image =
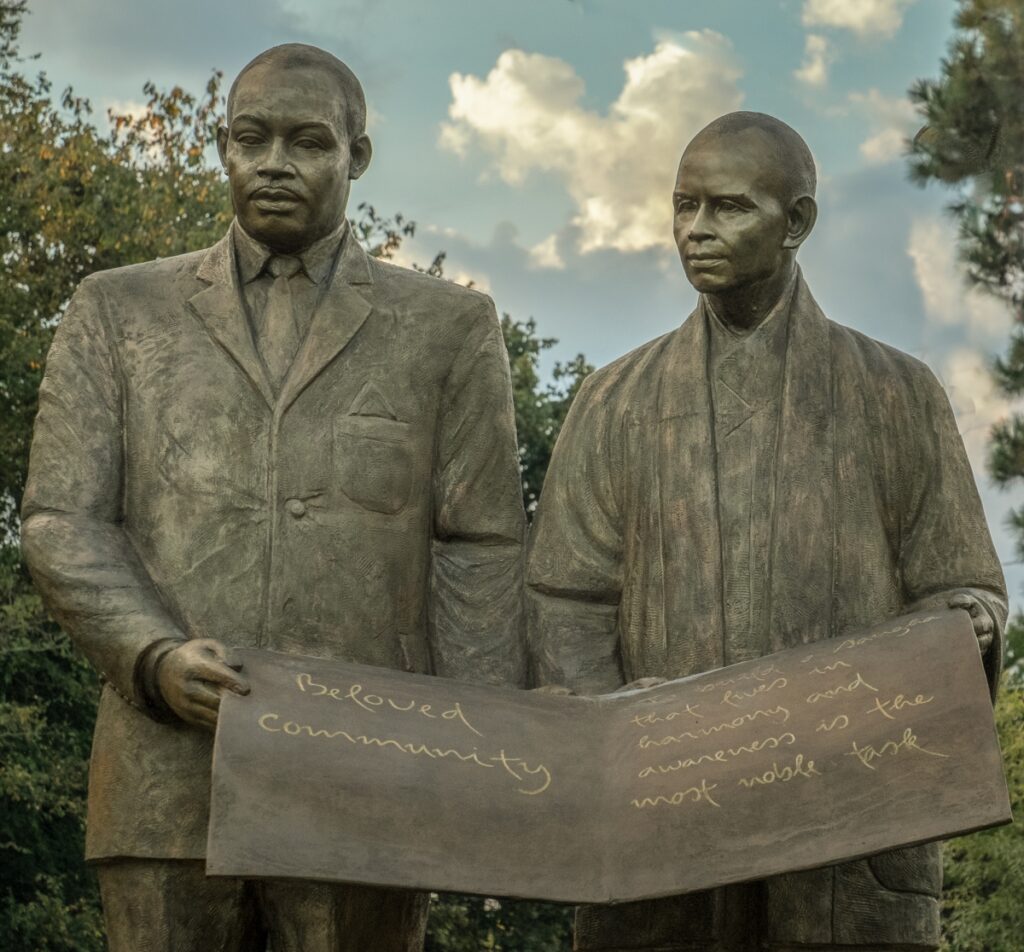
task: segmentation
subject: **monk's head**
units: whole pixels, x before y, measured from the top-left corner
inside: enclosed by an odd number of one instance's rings
[[[334,231],[344,220],[351,181],[363,174],[371,158],[370,139],[365,135],[366,105],[360,82],[346,65],[326,51],[303,44],[287,44],[264,51],[243,68],[232,85],[227,103],[227,124],[218,131],[220,159],[228,175],[234,210],[244,230],[279,253],[295,253]]]
[[[792,266],[796,251],[813,227],[816,217],[814,161],[805,142],[791,127],[772,117],[756,112],[733,112],[715,120],[698,133],[686,148],[680,162],[674,195],[674,235],[688,280],[700,293],[729,294],[767,280]]]

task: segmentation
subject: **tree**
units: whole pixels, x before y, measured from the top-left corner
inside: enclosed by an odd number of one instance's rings
[[[18,521],[38,389],[52,334],[75,287],[88,273],[208,246],[222,235],[232,215],[226,182],[207,162],[222,104],[220,73],[215,72],[198,98],[177,86],[166,93],[147,83],[145,108],[136,115],[110,115],[109,132],[97,128],[88,102],[68,90],[56,98],[45,76],[29,77],[17,43],[27,0],[0,0],[0,289],[0,870],[0,948],[16,952],[99,952],[104,946],[95,882],[82,863],[87,765],[99,686],[96,675],[46,613],[32,587],[17,547]],[[445,896],[437,901],[431,949],[442,952],[491,947],[542,952],[562,947],[568,920],[562,908]],[[520,324],[506,317],[503,325],[515,357],[516,403],[523,421],[524,493],[535,501],[553,439],[585,364],[580,357],[565,369],[557,366],[555,384],[540,386],[538,356],[555,342],[536,338],[532,321]],[[352,223],[354,234],[373,256],[391,258],[416,225],[399,214],[387,218],[363,203]],[[442,275],[443,253],[424,270]]]
[[[909,93],[927,125],[912,143],[909,156],[911,178],[922,185],[936,182],[956,192],[950,210],[959,225],[959,252],[971,282],[1007,303],[1017,322],[1006,353],[994,365],[996,383],[1010,398],[1024,396],[1024,96],[1024,0],[959,0],[953,37],[938,80],[919,80]],[[945,850],[946,882],[943,909],[944,947],[961,952],[1016,948],[1024,931],[1024,839],[1019,824],[949,842]],[[1019,811],[1024,800],[1024,697],[1019,689],[1024,648],[1024,617],[1019,612],[1008,627],[1008,672],[996,713],[1011,796]],[[1004,487],[1024,480],[1024,417],[1016,414],[993,428],[988,463],[993,478]],[[1024,558],[1024,510],[1011,511],[1008,522],[1016,534],[1019,557]]]
[[[925,79],[915,83],[909,94],[927,124],[912,144],[909,157],[911,178],[922,185],[937,182],[956,191],[950,210],[959,225],[959,255],[966,264],[969,280],[1008,304],[1019,326],[1024,324],[1024,96],[1024,0],[960,0],[954,22],[957,29],[937,80]],[[1024,478],[1024,417],[1017,413],[993,427],[988,468],[999,486],[1012,486]],[[995,362],[995,379],[1005,395],[1015,398],[1024,395],[1024,327],[1017,326],[1005,355]],[[1024,618],[1016,616],[1008,631],[1011,664],[1024,657]],[[1018,556],[1024,560],[1024,510],[1011,510],[1008,520],[1017,537]]]

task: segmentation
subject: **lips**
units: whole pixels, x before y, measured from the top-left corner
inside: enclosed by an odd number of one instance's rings
[[[297,202],[301,200],[298,194],[288,189],[280,188],[261,187],[255,190],[251,193],[250,198],[255,201],[274,202]]]

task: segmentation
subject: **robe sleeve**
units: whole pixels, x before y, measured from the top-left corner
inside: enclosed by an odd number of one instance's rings
[[[121,374],[114,341],[105,317],[105,299],[98,279],[87,279],[72,298],[54,338],[41,387],[22,511],[21,542],[25,559],[46,606],[98,671],[122,697],[160,719],[164,714],[153,705],[146,682],[146,662],[187,637],[168,614],[123,525],[122,492],[124,470]]]
[[[945,604],[953,594],[963,591],[975,597],[989,613],[994,625],[993,643],[984,660],[987,675],[994,695],[1002,664],[1004,631],[1007,614],[1007,597],[1002,570],[990,535],[970,464],[946,394],[932,373],[923,367],[913,389],[915,406],[911,408],[907,445],[914,449],[906,458],[904,481],[909,490],[900,527],[900,571],[907,601],[920,606]]]
[[[537,683],[566,685],[580,695],[610,692],[624,683],[618,636],[618,614],[623,582],[623,555],[622,504],[617,477],[622,473],[619,435],[607,411],[608,403],[598,375],[588,378],[580,390],[565,421],[554,450],[529,541],[527,561],[527,597],[528,627]]]
[[[440,676],[485,683],[523,686],[527,675],[522,599],[523,575],[522,545],[525,523],[508,358],[494,306],[489,298],[473,295],[481,303],[449,374],[443,397],[433,475],[434,520],[428,621],[434,672]]]

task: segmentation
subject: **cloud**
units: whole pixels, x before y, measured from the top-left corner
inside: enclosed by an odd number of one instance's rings
[[[566,265],[558,247],[558,236],[553,234],[532,247],[529,251],[529,260],[534,267],[543,269],[564,270]]]
[[[989,437],[993,425],[1009,416],[1016,406],[999,389],[992,377],[989,359],[980,351],[962,346],[954,350],[947,358],[939,375],[952,405],[958,426],[974,470],[979,478],[985,474]]]
[[[808,34],[805,40],[805,52],[803,64],[793,74],[799,81],[813,87],[823,87],[828,82],[828,67],[831,61],[831,54],[828,41],[825,37],[817,34]]]
[[[605,114],[581,106],[584,84],[571,65],[560,59],[515,49],[505,51],[485,78],[455,73],[449,79],[453,99],[440,138],[441,147],[463,156],[475,147],[494,157],[497,174],[508,183],[519,186],[531,172],[546,172],[562,179],[577,208],[571,223],[579,230],[579,251],[587,252],[608,248],[629,253],[671,244],[671,188],[679,156],[688,139],[713,118],[739,107],[743,98],[737,84],[742,74],[726,37],[706,30],[658,36],[653,52],[624,61],[624,86]]]
[[[868,138],[861,143],[859,149],[862,156],[870,165],[881,165],[899,158],[904,154],[906,140],[916,132],[922,121],[910,100],[905,97],[886,97],[875,87],[865,93],[855,92],[849,94],[848,104],[867,118],[871,132]]]
[[[1012,326],[1010,310],[998,299],[975,287],[967,286],[964,267],[956,257],[956,232],[950,223],[936,215],[915,219],[911,225],[907,251],[913,262],[914,275],[921,294],[926,316],[940,326],[966,326],[970,334],[976,338],[991,340],[1003,340]]]
[[[802,15],[804,25],[810,27],[829,27],[849,30],[862,37],[875,36],[890,39],[900,28],[906,8],[917,0],[805,0]]]

